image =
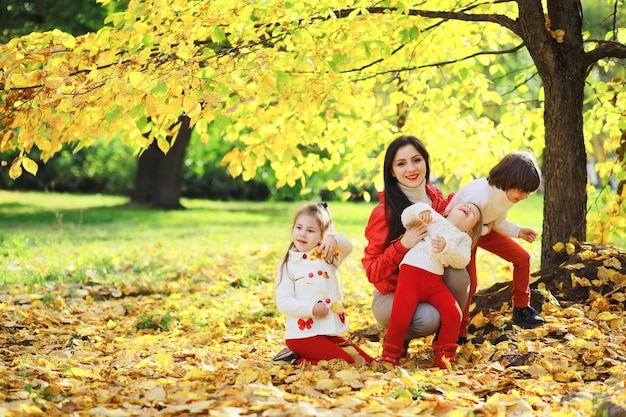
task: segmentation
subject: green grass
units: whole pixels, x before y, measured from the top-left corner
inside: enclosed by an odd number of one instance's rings
[[[187,210],[175,211],[156,211],[127,206],[125,197],[0,191],[0,287],[7,287],[16,282],[32,285],[56,282],[116,282],[134,280],[165,282],[181,275],[193,275],[209,270],[233,275],[239,284],[258,278],[273,279],[274,267],[289,245],[291,221],[296,210],[306,203],[227,202],[200,200],[181,200]],[[358,275],[365,242],[363,232],[374,203],[332,202],[329,206],[333,215],[336,230],[349,238],[355,245],[350,259],[350,266]],[[542,195],[534,195],[511,210],[510,220],[541,231]],[[501,268],[495,259],[481,255],[479,268]],[[540,246],[537,241],[532,248],[538,255]],[[484,276],[499,275],[490,272]]]
[[[530,227],[541,233],[543,218],[543,194],[532,193],[529,198],[518,203],[509,211],[507,218],[511,221],[521,226]]]
[[[543,194],[532,193],[529,198],[518,203],[508,212],[507,219],[512,222],[521,226],[533,228],[539,233],[537,240],[532,244],[520,239],[516,239],[531,255],[531,272],[539,270],[541,258],[541,235],[543,219]],[[505,261],[483,250],[479,249],[477,253],[478,284],[479,288],[487,288],[500,281],[512,279],[512,266]]]
[[[81,196],[60,194],[0,192],[0,244],[0,286],[8,286],[16,282],[33,284],[58,281],[81,282],[113,282],[119,280],[141,280],[162,281],[189,271],[215,267],[244,279],[252,279],[260,273],[274,276],[268,265],[273,267],[289,245],[292,216],[303,203],[267,203],[182,200],[188,210],[164,212],[126,206],[127,198],[106,196]],[[331,206],[344,234],[354,240],[362,238],[362,229],[370,210],[366,204],[337,203]]]

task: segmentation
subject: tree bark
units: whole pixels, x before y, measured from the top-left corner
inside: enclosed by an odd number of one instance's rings
[[[180,202],[180,192],[182,180],[182,166],[185,153],[191,137],[191,129],[189,125],[189,117],[181,116],[181,127],[174,143],[167,154],[163,153],[154,141],[139,158],[134,189],[131,196],[131,203],[147,207],[170,210],[184,208]]]
[[[586,186],[587,182],[586,155],[583,132],[583,115],[584,85],[586,77],[587,65],[581,34],[582,16],[579,3],[574,1],[548,0],[548,11],[558,11],[549,16],[550,25],[546,25],[541,1],[518,1],[520,16],[519,21],[523,39],[543,81],[545,98],[544,107],[545,140],[544,159],[544,180],[545,186],[541,262],[542,269],[559,264],[562,256],[551,249],[556,242],[567,242],[571,236],[584,242],[586,230]],[[556,30],[563,30],[564,37],[560,39],[556,34]]]
[[[586,161],[586,154],[583,135],[582,116],[584,73],[573,79],[554,79],[545,85],[545,142],[544,158],[545,166],[544,172],[545,184],[541,264],[542,268],[559,264],[563,255],[555,252],[552,248],[555,243],[568,241],[571,236],[582,242],[586,237],[586,207],[587,201],[586,186],[587,182]]]

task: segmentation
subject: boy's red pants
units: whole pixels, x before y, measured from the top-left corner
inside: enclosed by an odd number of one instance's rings
[[[321,360],[342,359],[349,363],[355,363],[354,358],[341,347],[352,346],[360,356],[364,358],[367,363],[371,363],[373,359],[355,344],[347,343],[345,339],[339,336],[331,336],[319,335],[306,338],[298,339],[286,339],[285,343],[288,348],[302,357],[301,359],[314,364]]]
[[[529,286],[530,274],[530,254],[517,242],[512,238],[494,231],[492,231],[486,235],[480,237],[476,246],[473,248],[470,261],[467,267],[467,271],[470,277],[470,287],[468,300],[464,309],[459,336],[467,337],[468,327],[470,320],[469,310],[472,298],[476,291],[477,287],[476,258],[477,246],[496,255],[505,260],[512,263],[513,267],[512,290],[513,306],[524,308],[529,306],[530,300],[530,290]]]
[[[427,302],[433,305],[440,312],[441,324],[437,339],[438,345],[456,345],[462,314],[461,310],[456,300],[444,282],[442,276],[413,266],[404,264],[400,269],[397,288],[394,294],[390,321],[385,340],[385,346],[402,351],[406,333],[408,329],[415,310],[419,302]]]

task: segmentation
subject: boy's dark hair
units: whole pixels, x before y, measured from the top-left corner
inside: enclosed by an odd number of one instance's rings
[[[517,151],[508,154],[497,164],[491,169],[487,178],[489,184],[505,191],[512,189],[518,189],[530,193],[536,191],[539,187],[541,180],[539,168],[533,155],[529,152]]]

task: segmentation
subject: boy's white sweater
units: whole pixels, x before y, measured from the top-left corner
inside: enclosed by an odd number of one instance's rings
[[[448,266],[459,269],[466,267],[470,260],[472,242],[470,236],[466,233],[460,230],[441,215],[426,204],[422,203],[415,203],[404,210],[401,217],[403,225],[414,223],[419,217],[420,213],[428,209],[432,214],[432,222],[427,225],[428,235],[425,239],[419,242],[406,253],[400,265],[405,264],[411,265],[431,272],[436,274],[443,275],[444,267]],[[432,238],[438,235],[443,236],[446,241],[446,245],[443,251],[439,253],[434,253],[432,246]]]
[[[509,210],[513,207],[514,203],[508,200],[505,191],[489,184],[487,178],[478,178],[464,185],[453,197],[450,201],[446,209],[447,210],[456,205],[466,202],[470,202],[475,204],[480,208],[483,221],[483,229],[481,235],[486,235],[492,230],[511,237],[518,238],[521,227],[507,220],[506,216]]]

